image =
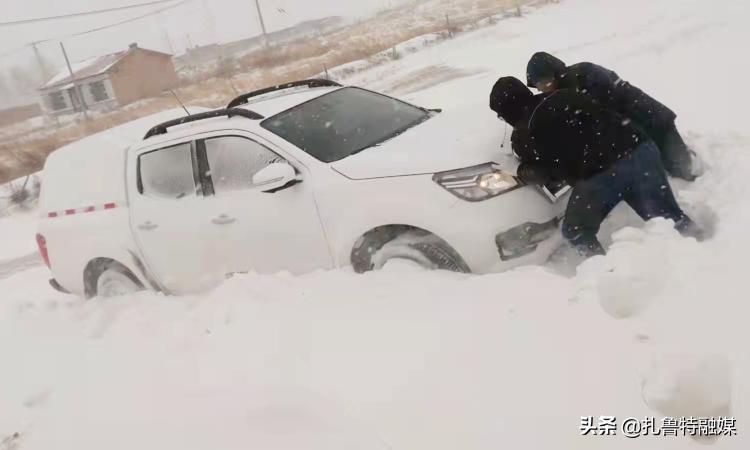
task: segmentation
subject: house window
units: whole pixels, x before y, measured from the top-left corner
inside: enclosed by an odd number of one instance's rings
[[[51,92],[48,96],[50,106],[53,110],[58,111],[63,110],[68,108],[68,106],[62,91],[54,91],[56,92]]]
[[[95,102],[100,102],[108,100],[109,98],[106,88],[103,81],[96,81],[98,82],[93,82],[89,84],[90,92]]]

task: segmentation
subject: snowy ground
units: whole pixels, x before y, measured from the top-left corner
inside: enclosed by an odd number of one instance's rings
[[[492,125],[486,97],[497,75],[522,74],[532,51],[546,49],[570,61],[589,59],[617,70],[622,76],[660,98],[680,114],[678,125],[710,166],[705,176],[692,185],[676,185],[680,200],[699,222],[716,227],[714,238],[701,244],[678,236],[665,221],[655,220],[643,226],[623,209],[605,227],[610,253],[577,266],[564,252],[546,267],[529,267],[503,274],[476,276],[424,271],[407,265],[391,265],[381,272],[355,276],[349,269],[297,276],[238,276],[208,295],[178,298],[145,293],[127,298],[87,302],[51,291],[44,268],[29,269],[0,281],[0,449],[336,449],[631,449],[750,448],[750,359],[745,264],[749,247],[750,133],[744,128],[748,96],[740,81],[750,68],[740,49],[749,36],[750,7],[745,0],[569,0],[426,49],[344,81],[397,93],[425,106],[464,109],[469,119]],[[684,437],[580,437],[580,416],[736,416],[738,435],[700,443]],[[33,236],[26,225],[9,226],[3,225],[3,245]],[[502,126],[485,130],[502,138]]]
[[[4,261],[27,255],[37,249],[35,240],[37,215],[32,212],[20,212],[8,217],[0,217],[0,236],[2,236],[2,243],[0,249],[0,265]]]

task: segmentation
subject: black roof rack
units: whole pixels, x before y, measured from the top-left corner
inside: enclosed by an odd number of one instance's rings
[[[166,134],[168,128],[192,122],[218,117],[227,116],[227,117],[240,116],[255,120],[263,119],[264,117],[256,112],[245,109],[235,108],[227,108],[208,111],[179,118],[164,122],[153,127],[147,132],[143,139],[145,140],[153,136]]]
[[[296,81],[265,88],[241,95],[233,99],[227,106],[227,108],[233,108],[240,105],[246,104],[250,98],[272,92],[296,87],[305,86],[309,88],[326,87],[340,87],[342,85],[334,81],[325,79],[310,79],[306,80]]]

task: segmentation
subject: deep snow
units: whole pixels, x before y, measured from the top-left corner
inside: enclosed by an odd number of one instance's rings
[[[497,75],[523,75],[527,57],[542,48],[572,62],[587,59],[607,65],[679,112],[678,125],[709,165],[706,175],[692,185],[676,184],[677,196],[696,219],[715,228],[715,236],[704,244],[680,237],[666,221],[656,219],[644,226],[622,207],[604,231],[610,254],[580,264],[563,251],[547,267],[527,267],[503,274],[473,276],[427,271],[395,263],[380,272],[357,276],[349,269],[309,274],[235,277],[208,295],[177,298],[147,293],[125,298],[88,302],[53,292],[46,284],[47,269],[31,269],[0,282],[0,441],[16,432],[19,449],[241,449],[363,449],[628,448],[670,450],[707,447],[688,438],[580,437],[580,415],[614,415],[619,417],[729,415],[737,418],[738,436],[720,438],[711,449],[747,449],[750,356],[748,342],[745,264],[748,252],[750,137],[745,128],[747,97],[740,79],[750,71],[748,59],[738,55],[749,36],[750,7],[745,0],[567,0],[409,55],[343,81],[397,93],[424,106],[463,110],[478,130],[501,140],[504,130],[486,107],[488,91]]]

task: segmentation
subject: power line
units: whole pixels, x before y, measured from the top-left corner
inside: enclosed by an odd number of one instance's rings
[[[154,10],[148,13],[128,19],[107,25],[79,32],[62,37],[74,37],[84,35],[132,22],[151,16],[156,15],[164,11],[172,9],[195,0],[182,0],[175,4],[160,9]]]
[[[0,22],[0,26],[6,26],[19,25],[54,20],[69,18],[86,16],[125,10],[138,8],[173,2],[177,0],[156,0],[149,2],[131,5],[110,8],[84,12],[80,12],[61,15],[19,20],[6,22]]]
[[[132,22],[151,16],[156,15],[164,11],[176,8],[186,3],[194,1],[195,0],[182,0],[175,4],[162,8],[137,16],[117,22],[87,30],[52,38],[49,38],[37,41],[34,43],[41,43],[60,40],[63,39],[85,35]]]
[[[182,0],[177,3],[134,17],[117,22],[95,28],[74,33],[35,41],[18,48],[13,49],[0,54],[0,58],[2,58],[26,49],[31,46],[42,43],[57,41],[68,38],[80,36],[92,33],[139,20],[149,16],[156,15],[164,11],[176,8],[184,4],[185,4],[196,0]],[[177,0],[168,0],[166,1],[173,2]],[[159,3],[165,3],[163,1]]]

